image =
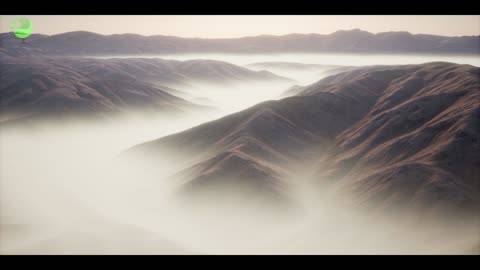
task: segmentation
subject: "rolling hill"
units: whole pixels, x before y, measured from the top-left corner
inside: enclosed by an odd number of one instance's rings
[[[185,93],[167,86],[171,85],[180,86],[191,85],[200,82],[215,84],[227,84],[235,82],[289,80],[266,71],[254,71],[225,62],[208,60],[198,60],[180,61],[156,59],[94,59],[72,58],[34,57],[10,57],[6,56],[1,58],[2,67],[0,74],[2,81],[0,85],[0,103],[4,120],[11,118],[28,117],[40,115],[44,116],[91,115],[101,115],[106,116],[132,110],[137,110],[177,114],[208,108],[180,98]]]
[[[170,160],[178,160],[184,167],[176,176],[186,183],[182,186],[190,190],[214,190],[228,182],[249,187],[246,192],[264,190],[258,196],[265,198],[267,193],[282,197],[287,196],[291,186],[297,185],[302,171],[308,169],[315,172],[309,181],[320,184],[322,189],[353,193],[357,202],[376,202],[377,206],[385,208],[404,205],[430,209],[446,205],[464,209],[478,206],[479,155],[480,69],[474,66],[437,62],[416,65],[363,67],[328,77],[302,89],[298,95],[275,101],[267,101],[242,111],[179,133],[133,147],[127,153],[135,153],[161,159],[166,152]],[[237,187],[232,190],[238,193]]]

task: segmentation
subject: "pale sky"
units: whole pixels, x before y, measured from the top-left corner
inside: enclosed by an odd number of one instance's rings
[[[103,34],[111,34],[134,33],[144,35],[168,35],[184,37],[219,38],[227,38],[262,35],[281,35],[293,33],[310,33],[329,34],[338,30],[348,30],[357,28],[374,33],[390,31],[406,31],[416,34],[432,34],[449,36],[480,35],[480,16],[466,16],[454,15],[442,16],[432,15],[428,16],[410,15],[356,15],[352,16],[340,15],[320,15],[312,16],[288,15],[193,15],[107,15],[48,15],[6,16],[0,15],[0,32],[9,32],[8,23],[12,18],[25,17],[29,18],[33,26],[33,32],[50,35],[73,31],[83,30]]]

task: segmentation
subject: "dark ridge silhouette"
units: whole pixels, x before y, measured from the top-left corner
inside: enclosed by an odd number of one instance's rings
[[[49,36],[40,35],[34,36],[26,43],[26,48],[38,49],[44,53],[52,55],[107,55],[130,54],[193,53],[207,52],[220,53],[263,53],[286,52],[324,52],[375,53],[439,53],[462,54],[478,54],[480,50],[480,41],[479,36],[470,36],[452,37],[418,34],[414,35],[407,32],[387,32],[375,34],[357,29],[352,30],[341,30],[328,35],[316,34],[292,34],[280,36],[263,35],[259,36],[225,39],[180,38],[181,37],[154,35],[156,36],[145,36],[134,34],[124,34],[104,35],[83,31],[71,32]],[[11,33],[2,33],[0,37],[0,44],[7,49],[9,55],[17,55]]]

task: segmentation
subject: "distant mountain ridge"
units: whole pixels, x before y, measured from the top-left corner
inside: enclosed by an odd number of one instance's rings
[[[0,104],[2,111],[2,117],[9,119],[8,115],[15,115],[14,118],[41,115],[63,115],[67,114],[78,115],[108,115],[125,112],[129,110],[141,110],[181,114],[188,112],[208,109],[207,106],[198,105],[177,96],[184,93],[171,87],[198,81],[210,83],[233,83],[238,81],[273,80],[290,80],[266,71],[253,71],[243,67],[220,61],[206,60],[192,60],[184,61],[157,59],[122,59],[63,58],[45,57],[11,57],[5,56],[0,58],[1,63],[0,76]]]
[[[26,54],[36,49],[38,54],[65,55],[102,55],[184,53],[263,53],[296,52],[326,52],[349,53],[428,53],[463,54],[476,54],[480,52],[480,36],[469,36],[451,37],[421,34],[412,34],[408,32],[385,32],[375,34],[357,29],[352,30],[340,30],[328,35],[318,34],[292,34],[280,36],[265,35],[249,37],[222,39],[185,38],[180,37],[156,35],[152,36],[144,36],[136,34],[124,34],[104,35],[83,31],[71,32],[49,36],[37,34],[32,35],[23,47],[28,51],[18,52],[18,42],[11,33],[0,33],[1,52],[12,55],[16,53]]]

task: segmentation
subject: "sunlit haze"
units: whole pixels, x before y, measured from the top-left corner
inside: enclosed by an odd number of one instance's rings
[[[190,15],[126,16],[83,16],[77,15],[53,16],[27,16],[33,23],[35,33],[46,34],[50,35],[73,31],[89,31],[101,34],[113,34],[132,33],[144,35],[170,35],[182,37],[221,38],[230,38],[260,35],[283,35],[293,33],[310,33],[329,34],[338,30],[360,29],[374,33],[393,31],[406,31],[416,34],[429,34],[451,36],[478,35],[480,31],[480,16],[416,16],[410,15],[406,16],[384,16],[376,15],[370,16],[364,15],[360,16],[320,15],[316,16],[244,15],[232,16],[208,15]],[[19,16],[0,16],[0,32],[8,32],[8,21]]]
[[[479,212],[480,116],[480,16],[25,16],[14,33],[0,33],[0,254],[480,254]],[[392,33],[373,35],[358,31],[342,31],[330,36],[255,37],[242,39],[214,40],[138,36],[164,35],[181,37],[222,38],[299,33],[325,34],[358,28],[373,33],[398,31],[439,36]],[[8,21],[19,16],[0,16],[0,32],[8,32]],[[69,32],[59,36],[25,35],[33,24],[33,33],[52,35]],[[106,36],[74,31],[88,31],[106,35],[127,33],[138,34]]]

